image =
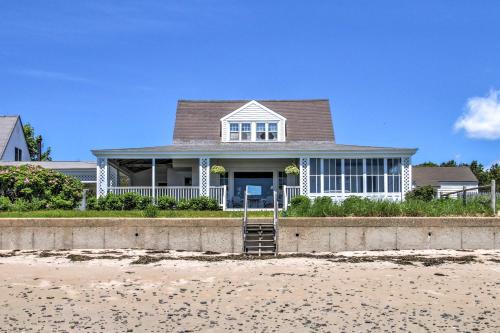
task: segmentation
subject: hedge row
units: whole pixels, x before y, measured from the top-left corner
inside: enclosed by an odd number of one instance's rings
[[[350,197],[339,203],[333,203],[330,197],[318,197],[312,202],[308,197],[302,196],[296,196],[291,200],[291,204],[285,213],[286,216],[303,217],[307,216],[316,217],[333,217],[354,216],[377,217],[406,216],[487,216],[492,214],[488,198],[478,197],[474,199],[470,199],[465,206],[461,200],[449,199],[442,199],[429,201],[417,200],[407,200],[403,202],[379,201],[356,197]]]
[[[47,209],[73,209],[80,203],[82,196],[83,186],[81,182],[74,178],[55,171],[37,166],[29,165],[21,166],[0,167],[0,210],[12,210],[21,211]]]
[[[90,210],[143,210],[152,204],[152,198],[147,196],[142,196],[136,193],[127,193],[122,195],[110,194],[99,198],[93,197],[88,198],[87,203],[87,209]],[[189,200],[183,200],[177,201],[175,198],[167,196],[159,196],[156,205],[158,209],[163,210],[219,210],[220,208],[216,200],[206,197],[193,198]]]

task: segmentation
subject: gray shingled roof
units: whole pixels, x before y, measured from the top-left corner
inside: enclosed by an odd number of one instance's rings
[[[0,161],[0,166],[10,166],[33,165],[37,165],[47,169],[64,170],[72,169],[73,170],[92,169],[96,169],[96,162],[90,161],[40,161],[42,162],[36,161],[24,161],[14,162]]]
[[[3,155],[7,145],[9,141],[16,124],[19,117],[20,116],[0,116],[0,159],[1,159]]]
[[[229,153],[260,152],[277,152],[275,153],[302,151],[345,152],[354,151],[373,152],[382,151],[386,152],[395,151],[405,151],[410,154],[414,154],[417,149],[409,148],[394,148],[384,147],[362,146],[336,144],[332,142],[304,141],[297,141],[293,142],[254,143],[214,143],[192,144],[177,144],[165,146],[148,147],[140,148],[107,149],[101,150],[93,150],[93,153],[139,153],[186,152]]]
[[[469,167],[464,166],[462,167],[412,167],[412,176],[414,184],[418,187],[423,186],[429,185],[434,186],[439,186],[439,182],[477,182],[478,180],[472,172]]]
[[[256,100],[261,104],[286,118],[287,136],[287,141],[322,141],[335,142],[329,99],[318,99],[316,100]],[[194,141],[220,141],[220,119],[251,101],[249,100],[227,100],[217,101],[195,100],[178,100],[174,132],[174,143]]]

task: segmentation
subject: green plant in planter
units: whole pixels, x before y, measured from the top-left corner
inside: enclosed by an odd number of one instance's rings
[[[213,165],[210,170],[211,173],[214,174],[224,175],[226,172],[225,168],[223,166],[219,165]]]
[[[288,175],[298,175],[300,174],[300,170],[294,162],[293,164],[289,165],[285,168],[285,173]]]

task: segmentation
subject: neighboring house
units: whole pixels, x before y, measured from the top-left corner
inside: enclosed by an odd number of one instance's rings
[[[413,187],[420,187],[428,185],[432,186],[437,190],[438,196],[445,193],[455,192],[464,188],[472,188],[478,186],[478,180],[472,172],[469,167],[463,166],[459,167],[413,167]]]
[[[86,187],[95,191],[96,183],[96,163],[92,161],[30,161],[18,162],[0,161],[0,166],[10,166],[33,165],[39,166],[46,169],[51,169],[73,177],[81,181]]]
[[[44,168],[55,170],[74,177],[80,180],[89,188],[95,190],[96,178],[96,162],[44,161],[31,161],[22,123],[20,116],[0,116],[0,166],[16,166],[28,164],[34,165],[38,165]]]
[[[29,161],[30,157],[28,147],[26,141],[20,116],[0,116],[0,161]]]
[[[402,200],[405,193],[411,190],[411,157],[417,150],[412,148],[393,148],[336,144],[329,102],[325,100],[238,100],[202,101],[180,100],[178,104],[172,145],[154,147],[115,149],[101,149],[92,151],[97,158],[97,194],[136,192],[154,197],[169,195],[179,199],[206,196],[215,197],[224,208],[241,208],[243,201],[243,195],[246,185],[261,186],[262,194],[250,196],[250,208],[271,208],[273,188],[279,190],[280,206],[290,201],[291,197],[300,194],[311,197],[328,196],[338,202],[351,195],[379,199]],[[284,169],[290,164],[296,164],[300,169],[300,175],[286,175]],[[227,172],[223,175],[211,174],[210,169],[213,165],[223,166]]]

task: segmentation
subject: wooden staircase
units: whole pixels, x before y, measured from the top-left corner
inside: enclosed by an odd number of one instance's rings
[[[276,236],[276,232],[273,222],[269,223],[248,223],[244,231],[244,253],[251,255],[277,255]]]
[[[274,209],[273,219],[270,221],[257,222],[248,220],[247,190],[245,192],[243,226],[243,253],[250,255],[278,255],[278,245],[277,241],[278,235],[278,209],[277,192],[274,191]]]

